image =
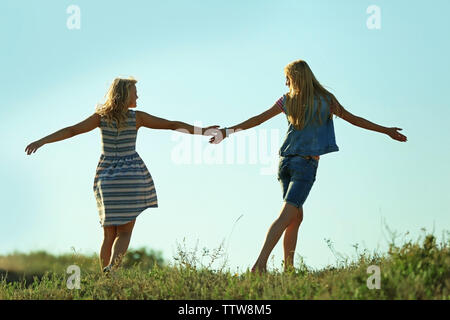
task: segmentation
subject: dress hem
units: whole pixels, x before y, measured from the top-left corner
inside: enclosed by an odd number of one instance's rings
[[[118,226],[126,224],[134,220],[144,211],[149,208],[158,208],[158,204],[154,204],[146,207],[140,212],[132,219],[125,221],[120,222],[122,223],[115,223],[113,222],[105,224],[105,223],[102,224],[101,220],[100,223],[101,227],[116,226]]]

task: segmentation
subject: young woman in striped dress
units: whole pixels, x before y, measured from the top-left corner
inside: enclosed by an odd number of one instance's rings
[[[251,271],[265,272],[268,257],[284,232],[284,270],[290,269],[293,265],[294,255],[299,227],[303,219],[303,205],[315,181],[320,156],[327,153],[339,151],[335,138],[332,116],[336,115],[350,123],[361,128],[385,134],[397,141],[405,142],[407,138],[398,132],[401,128],[393,127],[384,127],[352,114],[342,107],[333,95],[324,88],[316,79],[306,62],[302,60],[297,60],[285,66],[286,84],[289,88],[289,92],[282,96],[271,108],[260,114],[232,127],[220,129],[220,133],[211,138],[210,143],[219,143],[230,134],[240,130],[245,130],[257,126],[281,113],[286,115],[288,122],[288,129],[285,140],[279,151],[280,159],[278,171],[278,180],[281,185],[284,202],[279,216],[270,227],[261,251]]]
[[[85,120],[75,125],[60,130],[28,145],[25,150],[29,155],[45,144],[67,139],[80,134],[88,132],[98,127],[101,131],[102,145],[102,152],[97,166],[93,189],[96,199],[101,225],[104,231],[104,238],[100,251],[100,261],[104,272],[110,271],[113,267],[118,266],[128,247],[136,218],[144,209],[158,206],[156,192],[152,177],[145,164],[135,149],[137,131],[141,127],[176,130],[190,134],[213,135],[219,126],[212,126],[204,128],[195,127],[180,121],[171,121],[153,116],[142,111],[132,110],[136,105],[137,96],[136,85],[136,80],[116,78],[109,89],[106,102],[98,106],[94,114]]]

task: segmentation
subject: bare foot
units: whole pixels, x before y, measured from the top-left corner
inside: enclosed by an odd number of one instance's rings
[[[284,272],[287,273],[295,273],[295,268],[292,266],[285,266],[284,268]]]
[[[105,267],[104,267],[102,271],[104,272],[102,273],[106,276],[109,276],[112,270],[111,266],[109,265]]]

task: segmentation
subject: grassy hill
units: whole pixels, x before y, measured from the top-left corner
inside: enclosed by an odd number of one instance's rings
[[[427,235],[415,242],[408,241],[400,246],[391,244],[387,253],[370,255],[366,252],[358,256],[354,261],[342,260],[335,266],[330,266],[320,270],[313,270],[304,265],[301,259],[297,267],[289,272],[281,272],[276,270],[261,275],[249,273],[236,274],[226,269],[226,263],[217,269],[212,269],[211,265],[220,255],[220,248],[211,252],[203,251],[202,258],[208,256],[211,262],[205,265],[195,252],[185,252],[180,247],[174,264],[164,263],[160,252],[149,251],[145,249],[130,250],[124,261],[123,267],[106,278],[100,271],[98,256],[86,256],[75,254],[56,256],[43,252],[36,252],[27,254],[15,253],[0,257],[0,299],[254,299],[433,299],[446,300],[450,299],[450,259],[449,240],[438,243],[433,235]],[[70,275],[65,272],[70,265],[80,266],[80,289],[68,289],[67,285]],[[380,289],[368,289],[367,280],[372,274],[367,271],[370,265],[378,266],[380,271]]]

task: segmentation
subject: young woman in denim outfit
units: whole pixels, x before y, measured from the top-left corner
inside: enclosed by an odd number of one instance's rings
[[[210,139],[210,143],[219,143],[222,139],[239,130],[245,130],[257,126],[281,113],[285,113],[288,121],[288,131],[279,152],[280,158],[278,173],[278,179],[282,188],[284,202],[279,217],[272,223],[267,234],[265,242],[258,258],[251,271],[265,272],[268,257],[284,232],[284,267],[285,271],[293,267],[294,254],[296,246],[298,231],[303,218],[303,205],[315,181],[320,155],[332,152],[339,151],[335,138],[332,116],[335,115],[358,127],[386,134],[394,140],[406,142],[407,138],[398,132],[402,128],[392,127],[384,127],[352,114],[342,107],[334,96],[329,92],[317,81],[307,63],[301,59],[288,64],[285,68],[286,84],[289,88],[289,92],[284,95],[268,110],[241,123],[231,127],[220,129],[220,133]]]

